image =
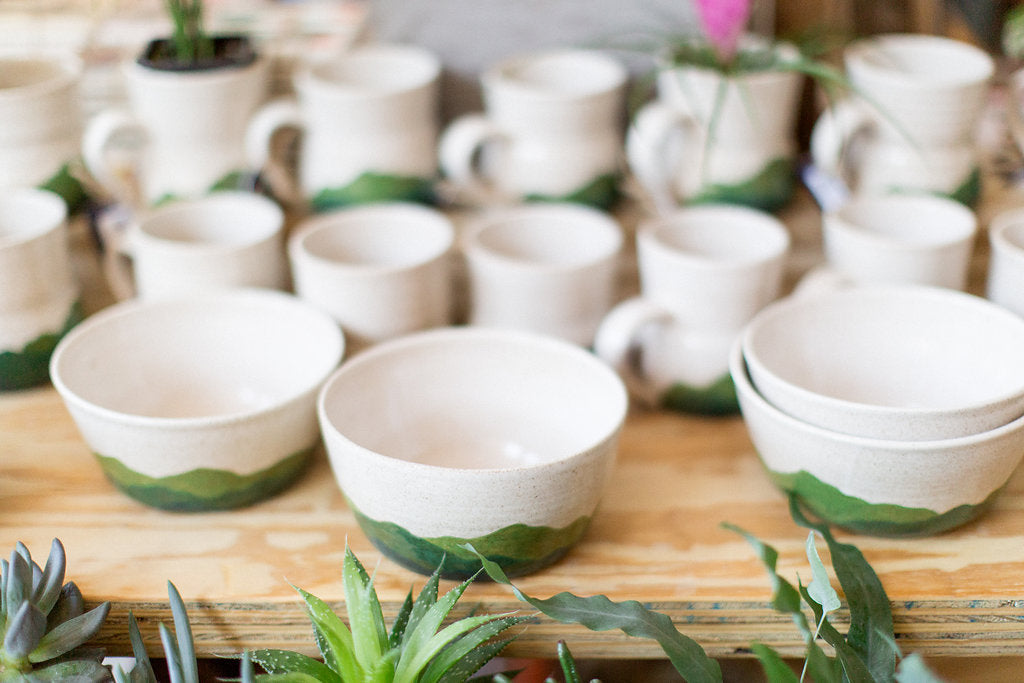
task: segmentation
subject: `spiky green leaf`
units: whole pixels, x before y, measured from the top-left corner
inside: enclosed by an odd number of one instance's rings
[[[410,618],[413,606],[412,590],[410,589],[395,619],[388,637],[388,642],[389,648],[394,648],[399,646],[404,638],[404,634]]]
[[[364,670],[370,670],[388,649],[388,636],[381,608],[371,579],[365,569],[352,552],[347,546],[343,564],[342,579],[350,628],[352,633],[353,649],[357,659]]]
[[[45,616],[37,607],[25,600],[9,621],[3,641],[3,653],[5,658],[9,660],[20,661],[28,660],[32,652],[37,646],[45,634],[46,622]]]
[[[260,649],[249,652],[249,656],[253,662],[260,665],[268,674],[274,674],[297,673],[307,675],[323,683],[342,683],[342,678],[325,664],[316,659],[291,651],[276,649]]]
[[[518,599],[534,607],[547,616],[563,623],[578,623],[593,631],[618,629],[631,636],[653,639],[658,642],[672,664],[688,683],[719,683],[722,678],[720,665],[708,656],[700,645],[677,630],[668,616],[649,610],[637,601],[613,602],[602,594],[584,598],[565,591],[547,599],[529,597],[512,584],[499,565],[480,555],[469,543],[463,548],[477,555],[491,580],[511,587]]]
[[[478,680],[491,682],[492,677],[488,676],[473,677],[473,674],[477,672],[488,662],[498,655],[516,636],[501,638],[496,638],[479,646],[452,666],[438,679],[438,683],[464,683]],[[514,677],[515,672],[509,672],[509,675]],[[498,676],[493,676],[494,681],[498,681]]]
[[[307,613],[312,623],[317,641],[326,662],[331,668],[338,672],[344,681],[360,681],[365,673],[357,660],[353,647],[353,637],[348,628],[323,600],[297,587],[296,589],[305,601]]]
[[[402,639],[403,649],[422,618],[433,606],[437,602],[441,565],[431,575],[422,587],[413,605],[407,620]]]
[[[97,633],[105,620],[110,608],[110,602],[104,602],[90,611],[63,622],[43,636],[29,656],[29,660],[33,662],[41,662],[61,656],[86,642]]]
[[[468,623],[470,619],[481,620],[460,637],[455,630],[445,634],[446,629],[439,634],[443,649],[436,651],[436,656],[429,657],[427,663],[416,683],[438,683],[445,673],[468,658],[472,661],[471,654],[500,633],[517,624],[529,619],[529,617],[505,615],[490,615],[468,618],[455,623]],[[466,674],[471,675],[487,661],[483,661]]]

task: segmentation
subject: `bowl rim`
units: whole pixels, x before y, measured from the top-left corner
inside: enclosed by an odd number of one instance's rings
[[[949,449],[955,449],[995,440],[1014,432],[1024,430],[1024,415],[993,429],[953,438],[929,440],[910,440],[880,439],[850,434],[829,429],[801,420],[777,408],[757,390],[748,372],[741,339],[736,339],[730,352],[730,372],[739,395],[746,396],[774,421],[791,428],[833,441],[838,441],[861,448],[926,454],[931,451],[937,457],[944,457]]]
[[[1024,339],[1024,319],[1008,310],[988,300],[962,291],[927,285],[854,285],[825,293],[783,298],[768,305],[750,321],[739,336],[745,366],[752,363],[757,366],[775,382],[802,401],[813,400],[816,405],[832,412],[856,412],[867,417],[906,415],[912,417],[932,417],[939,418],[965,412],[986,412],[994,406],[1019,399],[1024,400],[1024,378],[1016,390],[987,398],[983,401],[953,407],[893,406],[860,402],[819,393],[786,379],[773,370],[756,354],[751,354],[751,339],[764,322],[793,307],[812,305],[818,297],[853,297],[865,295],[882,298],[899,297],[925,297],[935,300],[957,300],[968,306],[973,306],[1020,328]],[[761,396],[751,375],[750,381],[756,392]]]
[[[252,288],[236,288],[150,300],[135,298],[116,303],[91,315],[62,338],[53,352],[49,365],[52,384],[66,402],[90,414],[123,424],[173,430],[181,430],[218,427],[243,422],[278,411],[319,389],[325,378],[339,365],[345,350],[344,334],[335,321],[319,309],[288,293],[270,289]],[[60,369],[61,363],[71,347],[83,337],[109,321],[132,316],[162,307],[212,303],[223,305],[228,302],[241,300],[254,301],[261,305],[284,306],[299,310],[324,329],[325,335],[330,335],[332,363],[317,373],[317,380],[293,389],[270,404],[256,408],[209,415],[182,417],[168,417],[133,414],[110,408],[85,399],[65,382]]]
[[[335,370],[321,386],[317,400],[317,411],[329,461],[334,458],[328,445],[328,435],[338,438],[367,457],[386,463],[396,463],[413,471],[459,473],[455,475],[476,477],[511,472],[535,472],[562,466],[568,462],[594,452],[621,432],[629,410],[629,396],[619,375],[608,365],[581,347],[566,341],[529,331],[467,326],[449,326],[417,332],[380,343],[360,353]],[[333,385],[352,368],[372,362],[376,359],[406,348],[452,340],[468,343],[493,340],[531,346],[570,356],[589,366],[606,378],[614,396],[616,418],[599,436],[585,446],[551,460],[521,466],[478,468],[452,467],[406,460],[381,453],[354,441],[341,431],[328,416],[326,403]]]

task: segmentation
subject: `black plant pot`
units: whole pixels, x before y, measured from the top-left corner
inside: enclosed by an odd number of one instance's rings
[[[239,68],[247,66],[255,61],[258,55],[248,35],[218,35],[211,38],[214,50],[212,56],[195,61],[183,62],[178,60],[172,41],[167,38],[161,38],[150,41],[137,61],[140,65],[157,70],[181,72],[202,71],[226,68]]]

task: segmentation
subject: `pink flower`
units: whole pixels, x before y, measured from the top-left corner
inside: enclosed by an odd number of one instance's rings
[[[736,53],[739,39],[745,29],[750,13],[752,0],[696,0],[700,22],[705,35],[711,43],[722,63],[728,63]]]

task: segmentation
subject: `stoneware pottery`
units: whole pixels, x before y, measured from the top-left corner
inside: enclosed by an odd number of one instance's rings
[[[662,64],[658,70],[656,99],[642,107],[633,118],[625,140],[629,167],[658,210],[664,212],[682,203],[710,202],[737,203],[771,211],[788,202],[795,188],[796,120],[802,77],[795,69],[765,68],[733,72],[726,76],[720,71],[690,64]],[[774,48],[778,61],[795,60],[800,56],[794,46],[782,42]],[[759,48],[749,36],[746,43],[752,48]]]
[[[438,143],[441,171],[468,203],[487,203],[488,191],[497,203],[535,199],[579,202],[606,209],[617,199],[622,166],[620,159],[623,141],[624,93],[629,72],[615,58],[597,51],[578,49],[561,49],[519,54],[490,67],[481,76],[485,112],[465,114],[449,124]]]
[[[53,381],[85,441],[109,479],[124,492],[150,506],[175,510],[213,510],[246,506],[287,487],[302,471],[319,438],[315,404],[317,391],[342,358],[343,336],[332,318],[290,295],[269,290],[239,289],[177,299],[123,301],[92,316],[61,341],[52,359]]]
[[[50,356],[60,338],[83,317],[79,296],[79,287],[75,279],[69,251],[66,219],[68,210],[59,195],[43,190],[23,188],[0,190],[0,391],[20,389],[48,382]]]
[[[532,331],[553,336],[587,347],[591,345],[600,322],[615,301],[619,255],[624,241],[621,227],[610,215],[590,207],[572,203],[546,202],[492,210],[473,222],[464,233],[463,248],[468,268],[470,293],[469,320],[471,325]]]
[[[813,128],[810,145],[815,164],[825,171],[844,178],[856,193],[876,194],[897,191],[922,191],[943,194],[966,203],[974,203],[980,192],[976,127],[987,100],[989,84],[996,67],[991,56],[976,46],[947,37],[915,34],[881,34],[853,42],[844,51],[844,64],[855,94],[825,110]]]
[[[1024,208],[1015,208],[1002,211],[993,218],[990,224],[988,234],[991,249],[988,270],[986,288],[986,298],[1024,317]]]
[[[855,197],[834,211],[825,212],[822,220],[824,252],[827,264],[842,277],[859,284],[870,283],[916,284],[962,289],[966,287],[970,262],[977,230],[977,218],[973,212],[961,203],[945,197],[922,194],[891,194],[891,195]]]
[[[581,538],[594,512],[612,468],[628,398],[620,381],[609,368],[577,345],[529,333],[473,328],[451,328],[418,333],[373,347],[345,363],[328,381],[319,397],[319,416],[332,469],[363,531],[383,553],[410,569],[429,575],[445,557],[445,575],[453,578],[471,576],[481,565],[462,545],[469,543],[514,576],[533,572],[559,559]]]
[[[819,427],[797,419],[776,408],[757,392],[747,373],[740,343],[733,348],[730,362],[742,413],[754,447],[773,482],[783,491],[793,494],[812,512],[828,523],[860,533],[884,536],[919,536],[936,534],[964,524],[988,509],[1024,455],[1024,416],[989,431],[956,438],[928,441],[900,441],[853,436]]]
[[[368,205],[343,208],[306,218],[297,225],[287,245],[297,295],[331,314],[343,328],[350,354],[371,344],[415,331],[450,324],[452,314],[451,254],[455,239],[455,229],[450,219],[437,209],[409,202],[383,202]]]
[[[818,295],[787,298],[767,307],[752,320],[742,335],[743,354],[754,386],[775,408],[805,422],[829,430],[870,438],[909,441],[953,439],[990,431],[1024,415],[1024,320],[982,298],[949,289],[906,286],[882,286],[841,289]]]

